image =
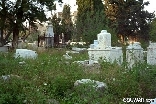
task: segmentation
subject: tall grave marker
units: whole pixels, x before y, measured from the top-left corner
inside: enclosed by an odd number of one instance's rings
[[[54,37],[53,26],[51,22],[49,22],[47,28],[45,35],[45,47],[49,48],[47,47],[53,47],[54,45]]]

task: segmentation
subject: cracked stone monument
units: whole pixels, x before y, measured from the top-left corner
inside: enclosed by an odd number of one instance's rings
[[[108,61],[112,63],[115,61],[119,64],[122,64],[123,60],[123,58],[122,47],[111,47],[111,34],[106,31],[108,30],[102,30],[101,33],[97,34],[97,40],[94,40],[94,44],[91,44],[89,50],[88,48],[89,59],[92,60],[98,61],[100,59],[104,59],[102,60]]]

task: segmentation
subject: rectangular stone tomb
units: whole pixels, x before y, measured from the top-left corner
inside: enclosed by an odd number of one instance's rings
[[[89,59],[92,60],[98,61],[100,59],[105,60],[105,61],[113,63],[115,60],[118,64],[122,64],[123,60],[123,56],[122,49],[121,47],[110,47],[112,48],[104,49],[97,49],[99,50],[92,49],[88,49]]]

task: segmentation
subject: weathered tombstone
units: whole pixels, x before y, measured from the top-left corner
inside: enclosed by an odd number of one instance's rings
[[[54,37],[53,26],[51,22],[49,22],[47,28],[45,36],[45,47],[53,47],[54,45]]]
[[[105,49],[107,47],[111,47],[111,34],[106,31],[108,30],[102,30],[101,33],[100,32],[97,36],[99,44],[98,44],[100,48],[101,49]]]
[[[143,62],[143,57],[144,57],[143,53],[143,49],[140,44],[139,42],[134,42],[134,43],[129,45],[126,49],[126,59],[128,64],[128,68],[132,68],[135,64],[137,64],[141,62]]]
[[[150,43],[149,47],[147,47],[147,64],[152,65],[156,65],[156,43]]]
[[[112,64],[115,60],[120,66],[122,64],[123,60],[123,56],[122,47],[111,47],[110,56],[110,60]]]

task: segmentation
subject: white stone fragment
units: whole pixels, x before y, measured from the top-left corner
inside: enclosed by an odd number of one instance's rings
[[[62,56],[66,59],[72,59],[72,55],[71,57],[66,51],[66,54]]]
[[[76,51],[66,51],[66,53],[70,53],[74,54],[75,53],[80,53]]]
[[[107,85],[106,84],[102,82],[89,79],[80,79],[82,80],[77,80],[74,84],[74,86],[78,86],[82,84],[89,84],[89,83],[94,85],[92,86],[98,90],[99,89],[107,88]]]
[[[21,65],[26,63],[24,62],[26,61],[22,61],[18,63]]]
[[[79,52],[87,50],[86,48],[82,48],[72,47],[72,50],[75,51]]]
[[[10,79],[10,75],[2,75],[1,78],[5,81],[9,79]]]
[[[85,60],[83,61],[75,61],[72,63],[76,63],[84,65],[89,65],[98,64],[98,61],[92,60]]]

